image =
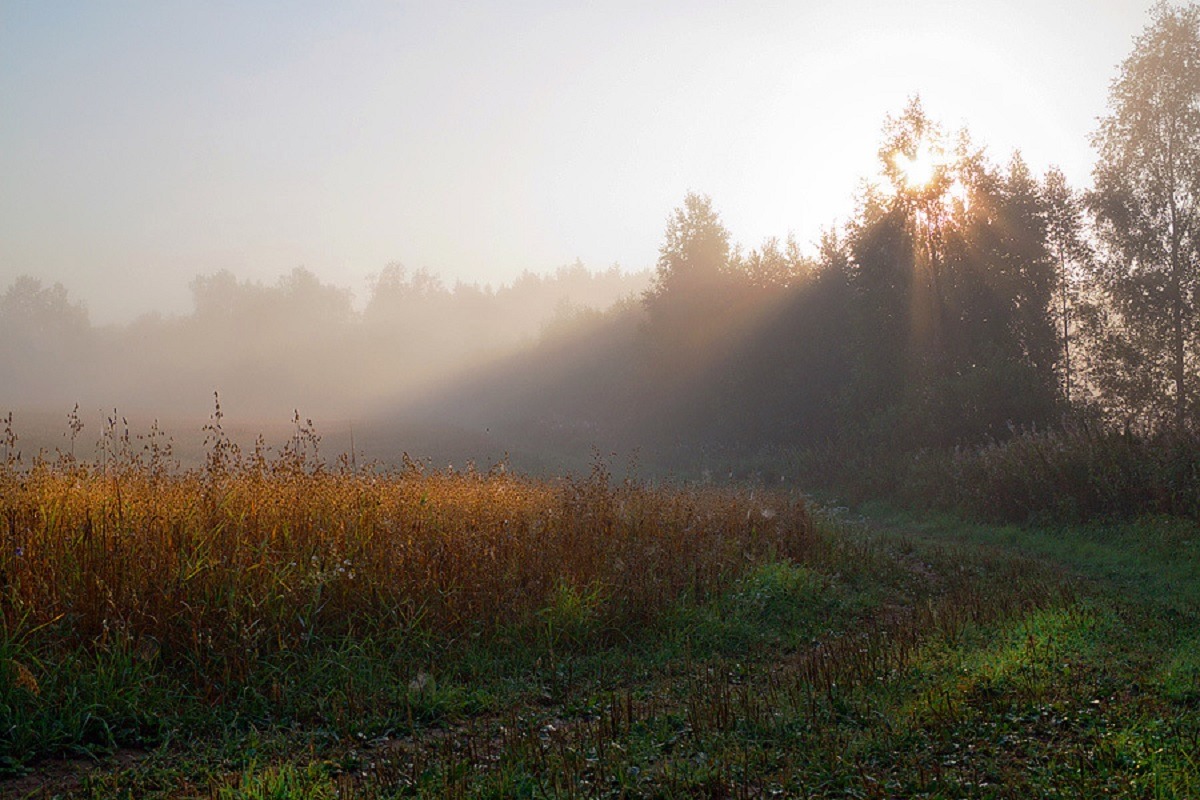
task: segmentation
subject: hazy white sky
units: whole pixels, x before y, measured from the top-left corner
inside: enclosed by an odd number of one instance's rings
[[[1088,183],[1092,159],[1087,137],[1105,108],[1108,85],[1146,22],[1149,4],[1132,0],[798,0],[787,2],[68,2],[0,0],[0,289],[22,272],[61,282],[103,323],[151,310],[186,311],[190,278],[228,268],[241,277],[270,281],[300,265],[363,296],[367,277],[391,261],[432,269],[448,280],[504,282],[526,268],[542,272],[580,258],[591,267],[653,265],[667,215],[690,189],[710,194],[736,240],[747,246],[793,231],[804,244],[850,213],[858,181],[874,173],[882,122],[918,92],[928,112],[952,129],[965,125],[998,162],[1019,147],[1037,172],[1058,163],[1078,186]]]

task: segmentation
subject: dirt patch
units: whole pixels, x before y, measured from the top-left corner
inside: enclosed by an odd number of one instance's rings
[[[147,750],[123,749],[104,759],[73,758],[69,759],[49,759],[39,762],[28,774],[17,777],[0,779],[0,800],[15,800],[19,798],[48,798],[77,791],[86,777],[96,771],[110,772],[134,766],[148,756]]]

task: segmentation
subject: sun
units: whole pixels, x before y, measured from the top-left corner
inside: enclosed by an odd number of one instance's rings
[[[910,157],[901,152],[896,152],[893,156],[893,164],[899,171],[906,188],[911,189],[922,189],[928,187],[933,181],[943,163],[928,147],[923,145],[917,151],[914,157]]]

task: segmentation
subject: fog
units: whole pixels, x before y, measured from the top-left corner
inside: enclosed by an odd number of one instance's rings
[[[446,283],[430,272],[392,264],[373,277],[368,295],[357,306],[349,289],[322,281],[310,271],[298,268],[272,282],[249,281],[226,271],[196,276],[189,284],[193,308],[182,315],[149,314],[129,323],[93,325],[84,302],[59,285],[22,275],[0,294],[0,375],[0,410],[10,410],[24,454],[95,456],[121,439],[136,450],[154,428],[172,436],[175,456],[187,467],[204,461],[204,442],[216,424],[247,451],[260,433],[274,449],[310,430],[322,437],[322,456],[397,464],[405,455],[441,466],[508,462],[522,469],[545,472],[582,469],[595,457],[630,459],[640,452],[657,459],[676,446],[717,445],[740,428],[711,418],[743,400],[724,391],[731,371],[818,270],[796,242],[772,240],[744,253],[734,247],[710,200],[693,194],[670,219],[656,270],[590,269],[578,261],[546,275],[527,273],[499,287]],[[670,276],[675,268],[704,276],[698,281]]]
[[[146,435],[156,421],[176,438],[178,458],[197,463],[208,423],[249,446],[261,431],[274,447],[313,425],[327,454],[394,462],[404,453],[445,463],[501,461],[548,472],[585,465],[593,451],[688,465],[751,457],[762,449],[870,445],[905,450],[983,442],[1070,416],[1151,431],[1195,415],[1188,319],[1134,307],[1110,268],[1123,257],[1087,183],[1097,164],[1089,146],[1112,79],[1146,15],[1140,2],[921,2],[776,3],[562,9],[552,4],[366,4],[274,15],[260,8],[4,6],[0,36],[0,414],[11,410],[23,453],[92,452],[103,437]]]
[[[616,306],[635,307],[651,281],[649,271],[591,270],[577,262],[544,276],[528,273],[497,287],[458,283],[449,287],[433,274],[392,263],[373,278],[369,295],[357,310],[350,289],[323,282],[306,269],[296,269],[270,283],[245,280],[225,270],[191,280],[192,310],[184,315],[148,314],[126,324],[93,325],[83,302],[62,286],[24,275],[0,292],[0,376],[0,408],[14,412],[14,426],[27,450],[90,452],[107,426],[145,436],[155,421],[177,440],[177,453],[187,464],[198,461],[202,426],[210,421],[219,400],[224,427],[245,445],[261,432],[277,443],[293,434],[296,414],[324,437],[326,453],[350,452],[351,433],[357,424],[356,454],[394,460],[404,452],[441,459],[488,458],[486,415],[433,413],[469,375],[508,361],[547,342],[566,340],[593,326]],[[67,414],[75,414],[84,427],[71,442]],[[496,407],[480,396],[481,408]]]

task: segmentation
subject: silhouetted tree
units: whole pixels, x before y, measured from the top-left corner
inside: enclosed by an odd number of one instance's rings
[[[886,205],[883,198],[869,194],[864,205],[849,227],[847,239],[850,260],[849,279],[855,297],[849,310],[855,355],[853,401],[855,408],[851,415],[864,421],[884,408],[897,404],[908,390],[911,375],[916,371],[909,362],[914,357],[913,310],[910,300],[916,269],[914,243],[901,208]]]
[[[247,287],[240,283],[234,274],[228,270],[222,270],[211,275],[198,275],[188,284],[192,294],[195,317],[215,322],[222,321],[228,324],[236,315]]]
[[[1049,308],[1054,279],[1039,188],[1022,159],[1015,155],[1005,175],[991,167],[963,133],[953,149],[914,99],[899,117],[888,120],[880,156],[885,185],[866,192],[859,213],[849,229],[850,282],[854,291],[855,389],[852,395],[864,436],[900,446],[950,444],[956,441],[1006,433],[1007,427],[1045,421],[1054,409],[1057,342]]]
[[[1038,184],[1017,152],[1004,173],[992,170],[977,156],[966,157],[970,167],[960,173],[969,199],[954,215],[958,221],[948,239],[948,348],[940,380],[949,391],[950,405],[941,407],[940,416],[959,425],[958,437],[973,438],[982,433],[1003,435],[1011,425],[1045,424],[1052,418],[1057,399],[1057,341],[1052,312],[1055,271],[1047,245],[1043,206]]]
[[[758,251],[767,263],[778,258],[782,269],[769,270],[774,279],[763,283],[760,270],[746,272],[753,303],[744,316],[745,340],[727,362],[727,390],[724,397],[725,429],[735,434],[742,446],[814,445],[836,437],[840,427],[849,421],[845,417],[847,394],[852,384],[851,293],[847,259],[843,245],[833,234],[825,235],[817,261],[802,257],[794,245],[774,256],[771,240]]]
[[[710,296],[719,286],[728,266],[730,254],[730,236],[712,205],[710,197],[688,192],[682,206],[674,211],[668,221],[663,244],[660,248],[653,285],[643,297],[650,312],[654,315],[674,303],[689,304],[696,299]]]
[[[752,287],[765,290],[784,289],[799,285],[812,276],[816,265],[802,254],[794,236],[789,236],[781,248],[778,238],[769,238],[761,246],[744,255],[738,253],[731,259],[730,270]]]

